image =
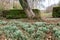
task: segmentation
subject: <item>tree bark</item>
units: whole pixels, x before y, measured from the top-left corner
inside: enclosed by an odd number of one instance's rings
[[[35,14],[29,6],[28,2],[26,1],[28,0],[19,0],[20,3],[25,13],[27,14],[28,18],[34,18],[35,16]]]

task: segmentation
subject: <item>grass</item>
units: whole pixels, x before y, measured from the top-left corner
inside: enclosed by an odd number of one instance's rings
[[[0,5],[0,10],[3,10],[4,8],[4,7]]]
[[[52,13],[41,13],[42,17],[52,17]]]

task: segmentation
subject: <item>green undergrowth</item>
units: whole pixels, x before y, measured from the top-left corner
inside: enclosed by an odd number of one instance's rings
[[[3,17],[6,17],[8,19],[14,19],[23,18],[27,18],[27,17],[26,13],[22,10],[18,10],[12,9],[14,10],[4,10],[3,13]],[[41,10],[35,9],[33,9],[33,11],[36,15],[37,17],[39,15],[40,11]]]
[[[5,21],[0,21],[0,25],[3,25],[3,26],[0,27],[0,36],[3,35],[4,32],[6,38],[11,38],[13,40],[17,39],[17,40],[19,39],[19,40],[31,40],[32,39],[32,40],[41,40],[41,39],[46,40],[46,34],[48,32],[51,30],[51,28],[53,29],[52,31],[53,31],[53,34],[52,34],[53,36],[58,38],[58,40],[60,40],[60,23],[55,24],[55,23],[49,24],[45,22],[35,22],[35,23],[21,22],[21,21],[15,21],[15,22],[5,22]],[[56,27],[57,25],[58,27]],[[4,25],[3,24],[4,24]]]
[[[52,16],[56,18],[60,18],[60,7],[55,7],[53,8],[53,12]]]

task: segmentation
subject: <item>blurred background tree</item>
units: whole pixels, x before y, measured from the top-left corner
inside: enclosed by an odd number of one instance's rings
[[[19,0],[20,3],[22,7],[26,14],[27,14],[28,18],[34,18],[35,16],[35,14],[30,7],[27,0]],[[34,1],[35,0],[33,0],[33,1]]]

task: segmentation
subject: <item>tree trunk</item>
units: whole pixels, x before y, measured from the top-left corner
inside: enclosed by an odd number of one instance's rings
[[[27,0],[19,0],[20,3],[25,13],[27,14],[28,18],[34,18],[35,16],[35,14],[29,6]]]

